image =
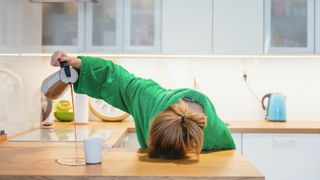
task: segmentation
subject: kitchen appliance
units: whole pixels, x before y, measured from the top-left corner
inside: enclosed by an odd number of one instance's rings
[[[261,102],[262,104],[263,109],[266,110],[266,118],[264,119],[271,121],[286,121],[286,113],[285,100],[285,96],[279,93],[271,93],[264,95]],[[266,108],[265,101],[267,99],[268,99],[268,104]]]
[[[51,99],[56,99],[63,95],[68,88],[70,83],[71,84],[77,82],[78,76],[78,72],[74,69],[68,65],[69,64],[65,61],[61,61],[60,64],[61,69],[48,77],[43,81],[41,88],[41,92],[47,97]]]

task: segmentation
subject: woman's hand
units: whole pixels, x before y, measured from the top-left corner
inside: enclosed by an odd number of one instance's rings
[[[63,51],[57,50],[59,51],[55,51],[51,57],[51,65],[54,66],[60,66],[60,62],[63,61],[67,61],[69,65],[76,69],[80,69],[81,67],[81,61],[82,63],[81,59],[69,56],[65,53]]]

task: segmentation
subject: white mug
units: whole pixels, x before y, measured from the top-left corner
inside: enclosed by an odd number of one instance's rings
[[[105,153],[103,150],[106,145],[109,150],[110,147],[106,144],[105,143],[103,138],[87,138],[89,139],[84,139],[83,142],[84,148],[85,160],[87,164],[98,164],[102,162],[102,158],[104,153]]]

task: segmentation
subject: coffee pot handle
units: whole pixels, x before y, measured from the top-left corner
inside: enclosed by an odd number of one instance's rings
[[[67,61],[61,61],[60,64],[61,69],[64,69],[65,73],[67,77],[71,77],[70,66],[69,66]]]
[[[264,102],[266,98],[270,98],[271,94],[272,93],[269,93],[263,96],[261,101],[263,110],[266,110],[266,106],[265,106]]]

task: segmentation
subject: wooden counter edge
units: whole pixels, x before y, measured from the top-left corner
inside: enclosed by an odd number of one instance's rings
[[[308,134],[320,134],[320,122],[316,121],[296,121],[276,122],[272,122],[264,120],[258,121],[227,121],[230,132],[235,133],[275,133]],[[135,133],[135,127],[134,122],[120,122],[116,123],[100,122],[91,122],[88,126],[96,126],[101,123],[104,127],[109,128],[127,128],[127,133]],[[8,139],[23,135],[40,128],[41,127],[36,127],[38,128],[34,128],[12,135],[8,135]],[[58,122],[55,122],[55,127],[53,128],[58,128],[64,126],[71,126],[71,124]]]
[[[94,180],[151,180],[149,179],[156,180],[181,180],[186,179],[207,180],[265,180],[265,178],[263,177],[251,177],[253,176],[247,177],[208,177],[182,176],[88,176],[64,176],[60,175],[54,176],[38,176],[26,175],[16,176],[0,175],[0,180],[15,180],[19,179],[24,180],[49,180],[47,179],[54,180],[62,180],[60,179],[67,180],[71,180],[82,179],[80,180],[94,178]]]
[[[274,128],[237,128],[231,127],[229,129],[231,133],[278,133],[295,134],[320,134],[320,129],[316,128],[312,129],[300,129],[288,128],[284,129]]]
[[[236,133],[276,133],[307,134],[320,134],[320,122],[316,121],[295,121],[275,122],[263,120],[262,120],[260,121],[228,121],[229,126],[228,127],[231,132]]]

